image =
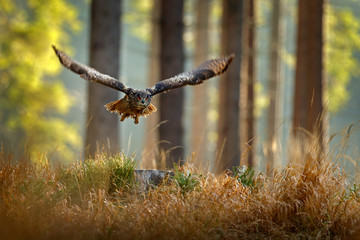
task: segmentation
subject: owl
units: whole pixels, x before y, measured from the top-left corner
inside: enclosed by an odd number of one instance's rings
[[[104,106],[111,112],[120,114],[120,120],[123,121],[128,117],[133,118],[135,124],[139,124],[139,117],[144,116],[144,117],[157,111],[157,109],[151,102],[154,95],[173,89],[189,85],[196,85],[200,84],[206,80],[221,74],[225,72],[234,57],[234,53],[228,56],[222,57],[207,61],[191,71],[185,72],[170,78],[160,81],[150,88],[142,89],[134,89],[126,86],[118,80],[110,76],[103,74],[92,68],[78,62],[59,50],[54,46],[52,46],[62,65],[73,72],[80,75],[80,77],[86,80],[96,82],[125,93],[123,98],[107,104]]]

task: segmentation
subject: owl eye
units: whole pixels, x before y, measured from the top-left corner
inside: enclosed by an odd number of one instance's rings
[[[146,102],[148,99],[149,98],[145,98]]]
[[[136,98],[139,100],[141,100],[141,97]]]

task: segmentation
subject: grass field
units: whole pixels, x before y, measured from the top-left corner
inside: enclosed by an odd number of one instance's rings
[[[146,192],[139,191],[133,177],[135,164],[132,159],[121,154],[113,157],[99,156],[95,159],[66,165],[33,164],[27,161],[15,163],[11,162],[11,157],[1,155],[0,172],[0,239],[360,239],[360,187],[350,183],[342,170],[332,161],[331,157],[318,157],[309,150],[305,153],[292,158],[295,159],[282,170],[274,170],[270,176],[254,172],[250,169],[238,168],[230,175],[215,176],[211,173],[199,174],[189,165],[176,169],[174,178],[168,183],[154,188]]]

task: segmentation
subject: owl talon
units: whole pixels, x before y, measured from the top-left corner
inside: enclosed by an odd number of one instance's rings
[[[124,120],[131,115],[128,114],[123,114],[121,117],[120,121],[124,121]]]

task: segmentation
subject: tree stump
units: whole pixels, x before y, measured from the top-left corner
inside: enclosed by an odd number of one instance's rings
[[[159,170],[135,170],[134,172],[136,181],[139,183],[139,189],[146,192],[147,191],[151,188],[158,186],[164,183],[169,183],[174,175],[175,174],[171,171]]]

